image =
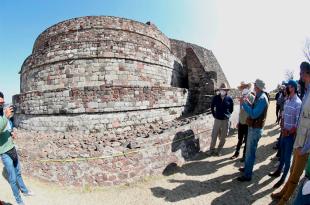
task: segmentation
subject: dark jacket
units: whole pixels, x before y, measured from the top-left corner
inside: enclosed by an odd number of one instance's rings
[[[282,91],[278,91],[275,96],[275,100],[277,101],[280,96],[281,92]]]
[[[234,107],[233,101],[231,97],[226,95],[222,101],[222,99],[220,95],[217,95],[213,97],[211,107],[211,111],[214,118],[221,120],[229,119],[233,111],[233,105]]]

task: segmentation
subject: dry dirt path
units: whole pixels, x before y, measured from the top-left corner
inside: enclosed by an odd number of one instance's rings
[[[184,204],[188,205],[225,204],[258,204],[265,205],[271,203],[270,193],[273,191],[272,187],[276,181],[266,175],[274,169],[274,162],[270,159],[276,154],[272,148],[276,139],[279,134],[279,128],[275,123],[275,103],[271,102],[266,124],[264,134],[259,143],[256,162],[254,169],[254,175],[251,182],[240,183],[235,179],[240,175],[238,168],[243,164],[238,160],[230,160],[229,157],[232,156],[237,140],[236,134],[228,138],[224,150],[223,155],[219,157],[211,157],[189,162],[181,167],[177,167],[169,176],[159,176],[146,179],[141,182],[127,186],[100,188],[93,189],[88,187],[80,188],[61,187],[57,185],[40,182],[32,178],[24,177],[27,185],[37,194],[30,198],[25,198],[26,205],[86,205],[109,204],[122,205],[126,204],[143,205]],[[14,200],[9,185],[1,175],[0,182],[0,199],[14,204]]]

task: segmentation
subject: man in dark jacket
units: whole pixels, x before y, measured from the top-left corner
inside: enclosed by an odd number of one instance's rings
[[[210,150],[209,155],[215,155],[219,156],[224,145],[228,134],[229,124],[229,119],[233,111],[233,101],[231,97],[227,95],[227,91],[229,90],[226,85],[225,83],[222,83],[219,89],[220,92],[221,93],[213,97],[211,107],[212,114],[215,119],[214,118],[214,123],[212,133],[212,138],[210,146]],[[215,147],[218,135],[220,140],[217,151],[215,151]]]

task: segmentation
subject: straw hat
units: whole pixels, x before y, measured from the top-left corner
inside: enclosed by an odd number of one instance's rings
[[[244,90],[242,89],[246,88],[250,89],[252,85],[251,83],[245,83],[243,80],[240,84],[240,86],[236,87],[240,90]]]
[[[229,90],[231,89],[227,87],[226,83],[222,83],[218,89],[216,90]]]

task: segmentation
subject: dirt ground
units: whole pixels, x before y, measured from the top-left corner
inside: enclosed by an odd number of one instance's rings
[[[240,183],[236,179],[240,174],[238,170],[243,164],[238,159],[234,160],[229,159],[233,154],[237,141],[236,132],[233,136],[228,137],[223,151],[223,155],[219,157],[207,157],[203,153],[200,160],[191,161],[185,164],[181,167],[175,167],[165,174],[161,176],[151,177],[137,183],[125,186],[101,188],[84,187],[82,188],[62,187],[55,184],[45,183],[29,177],[24,177],[27,186],[37,194],[28,198],[23,197],[26,205],[84,205],[109,204],[122,205],[126,204],[143,205],[182,204],[186,205],[227,204],[259,204],[264,205],[269,204],[273,204],[270,195],[274,190],[272,186],[276,183],[277,179],[269,178],[268,173],[274,170],[275,161],[270,159],[275,156],[275,152],[272,148],[279,134],[279,126],[275,124],[275,103],[271,102],[268,112],[267,121],[263,136],[260,140],[254,170],[254,174],[251,182]],[[0,178],[0,199],[8,203],[15,204],[9,185],[2,175]],[[0,170],[2,170],[2,165],[0,165]]]

